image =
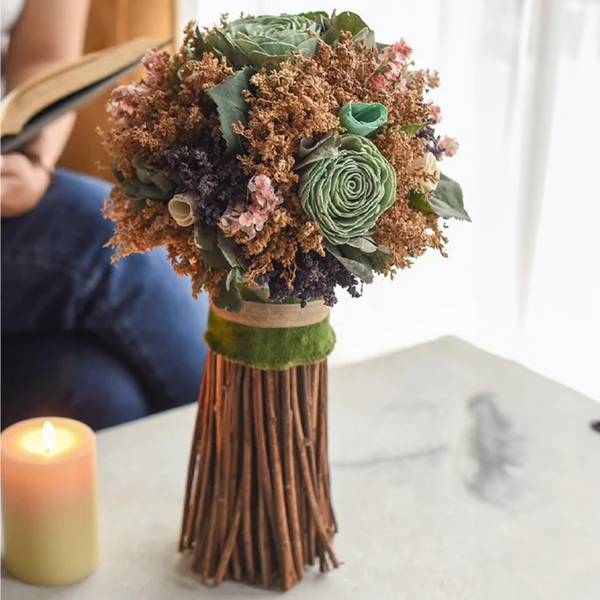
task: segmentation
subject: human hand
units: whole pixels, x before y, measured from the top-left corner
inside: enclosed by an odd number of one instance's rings
[[[36,164],[23,154],[16,153],[1,156],[1,211],[2,217],[18,217],[28,212],[37,206],[47,190],[51,182],[51,175],[42,165]]]

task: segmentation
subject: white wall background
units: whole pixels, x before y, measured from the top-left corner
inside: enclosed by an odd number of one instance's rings
[[[461,148],[457,156],[442,165],[447,174],[461,182],[473,224],[450,222],[449,260],[430,253],[395,278],[367,286],[361,301],[342,296],[332,316],[339,339],[333,363],[356,361],[452,333],[492,352],[515,359],[540,372],[600,400],[600,200],[598,178],[600,160],[600,1],[591,0],[428,0],[315,1],[308,4],[294,0],[223,0],[219,4],[195,0],[180,0],[180,23],[195,17],[202,26],[218,22],[220,12],[258,14],[338,9],[356,11],[376,31],[378,40],[392,42],[404,37],[414,48],[418,66],[440,69],[443,84],[434,97],[443,109],[442,132],[459,137]]]

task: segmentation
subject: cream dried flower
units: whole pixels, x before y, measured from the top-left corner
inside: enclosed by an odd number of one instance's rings
[[[420,179],[419,188],[421,191],[430,192],[436,188],[440,179],[441,173],[436,161],[435,157],[432,153],[428,152],[424,156],[416,158],[411,164],[411,170],[415,173],[419,172],[423,174]]]
[[[168,210],[173,219],[182,227],[187,227],[193,225],[196,219],[194,212],[198,203],[197,197],[192,192],[186,192],[181,194],[177,194],[168,202]]]

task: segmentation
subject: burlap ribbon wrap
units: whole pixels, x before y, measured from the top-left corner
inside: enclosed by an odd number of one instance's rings
[[[325,359],[333,350],[335,343],[335,335],[329,321],[330,309],[321,301],[310,302],[304,309],[298,304],[269,304],[246,301],[241,311],[237,313],[231,313],[214,305],[211,300],[208,329],[205,335],[205,340],[211,349],[231,361],[264,370],[283,370],[298,366],[317,363]]]

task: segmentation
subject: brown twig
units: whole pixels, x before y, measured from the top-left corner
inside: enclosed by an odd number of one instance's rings
[[[219,554],[223,552],[227,534],[228,514],[229,488],[232,482],[230,476],[232,446],[231,442],[232,406],[234,394],[231,389],[231,381],[232,371],[238,367],[234,364],[223,364],[222,370],[223,376],[221,385],[218,384],[217,391],[218,396],[215,411],[220,429],[221,437],[219,441],[219,428],[217,428],[217,452],[220,458],[220,493],[218,497],[216,536],[217,549]],[[224,360],[219,356],[221,364]]]
[[[291,401],[291,391],[290,370],[281,372],[281,383],[280,388],[282,392],[280,399],[280,417],[282,425],[284,468],[286,500],[291,534],[291,539],[297,580],[302,579],[304,567],[301,535],[298,511],[293,449],[293,431]]]
[[[205,391],[207,378],[203,377],[199,396],[197,416],[192,441],[192,450],[189,463],[185,496],[184,511],[179,546],[179,551],[189,548],[192,542],[191,537],[192,524],[195,520],[194,516],[190,517],[190,515],[195,515],[199,478],[197,473],[200,450],[200,436],[205,408],[201,401],[206,397]],[[207,355],[206,364],[208,365],[211,357]]]
[[[330,544],[330,539],[325,528],[321,515],[319,505],[315,493],[313,480],[309,464],[308,451],[308,445],[304,437],[300,412],[297,398],[293,399],[297,402],[293,407],[297,447],[300,455],[300,462],[308,500],[317,531],[321,541],[332,562],[335,567],[339,567],[339,562],[336,557]]]
[[[252,515],[252,463],[253,455],[252,432],[251,424],[252,420],[251,388],[252,376],[250,368],[244,368],[243,383],[243,409],[244,443],[242,477],[243,499],[243,519],[242,532],[245,555],[246,574],[250,582],[254,582],[255,578]]]
[[[201,563],[203,544],[199,543],[206,538],[202,534],[202,528],[203,520],[209,510],[205,508],[207,497],[210,493],[208,489],[210,475],[212,463],[211,459],[212,453],[213,443],[212,443],[214,416],[212,409],[214,394],[214,380],[212,375],[212,371],[204,372],[207,379],[207,384],[205,389],[207,394],[204,413],[203,426],[201,436],[202,446],[198,461],[200,487],[198,497],[196,518],[193,524],[195,543],[193,561],[194,568],[200,569]],[[214,355],[209,350],[209,355],[211,359],[209,364],[213,366],[215,365]]]
[[[312,564],[318,556],[322,572],[339,564],[330,546],[337,527],[331,505],[329,467],[327,456],[327,378],[326,363],[294,368],[284,372],[264,371],[232,363],[209,350],[199,399],[185,492],[186,497],[179,549],[192,551],[192,566],[206,583],[211,578],[216,586],[226,577],[253,582],[259,577],[265,587],[270,587],[277,577],[283,590],[288,589],[302,578],[305,563]]]
[[[227,569],[228,563],[233,551],[239,527],[241,514],[242,500],[242,491],[240,487],[240,491],[238,494],[232,523],[221,555],[214,579],[214,585],[219,585],[222,581]]]
[[[265,515],[265,506],[263,493],[263,489],[259,485],[258,492],[258,552],[261,570],[262,581],[265,588],[270,588],[272,580],[270,550],[268,546],[268,530]]]
[[[275,395],[275,374],[271,371],[265,371],[264,376],[266,383],[266,400],[268,431],[269,451],[271,459],[271,469],[273,484],[273,503],[275,511],[275,520],[277,531],[277,552],[282,580],[282,589],[285,591],[291,588],[296,581],[294,574],[287,517],[282,468],[280,454],[280,444],[278,435],[276,402]]]

